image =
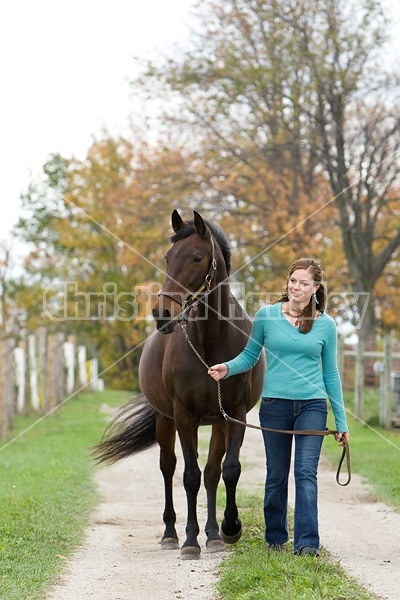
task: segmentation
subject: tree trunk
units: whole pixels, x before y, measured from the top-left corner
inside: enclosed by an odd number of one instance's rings
[[[372,340],[375,340],[376,326],[375,303],[372,291],[364,291],[360,292],[361,286],[359,285],[353,287],[355,296],[354,296],[357,313],[357,321],[356,325],[359,338],[365,343]]]

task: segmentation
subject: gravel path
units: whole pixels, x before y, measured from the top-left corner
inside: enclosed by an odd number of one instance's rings
[[[181,560],[179,551],[161,551],[159,541],[162,533],[163,491],[162,477],[158,467],[158,447],[101,470],[95,475],[102,499],[87,528],[84,544],[67,563],[58,583],[47,595],[47,600],[141,600],[145,598],[206,600],[213,600],[221,554],[208,554],[205,549],[205,535],[200,540],[203,548],[200,560]],[[354,475],[350,486],[343,488],[336,484],[334,472],[322,462],[319,475],[320,498],[319,503],[320,532],[322,545],[339,561],[345,570],[381,599],[398,600],[400,596],[400,515],[391,508],[375,501],[369,489],[358,476]],[[243,467],[240,486],[252,489],[256,486],[263,489],[265,465],[264,453],[260,431],[248,428],[240,459]],[[175,504],[178,517],[177,528],[181,541],[184,537],[186,501],[182,483],[182,461],[179,456],[175,488]],[[205,494],[203,486],[199,498],[199,522],[203,528],[205,521]],[[257,414],[253,411],[249,420],[257,423]]]

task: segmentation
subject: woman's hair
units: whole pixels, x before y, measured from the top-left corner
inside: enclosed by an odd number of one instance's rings
[[[319,286],[315,293],[312,294],[309,304],[303,308],[297,322],[301,333],[308,333],[312,327],[317,315],[325,309],[326,301],[326,286],[324,280],[325,274],[320,264],[317,260],[309,258],[299,258],[289,268],[285,285],[282,290],[278,302],[286,302],[289,300],[288,291],[288,284],[291,277],[294,272],[299,269],[303,269],[309,271],[312,275],[314,283]]]

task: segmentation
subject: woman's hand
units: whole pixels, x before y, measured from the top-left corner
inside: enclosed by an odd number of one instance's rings
[[[216,381],[218,381],[223,378],[228,374],[228,369],[226,365],[224,364],[218,364],[211,366],[209,370],[208,369],[208,374]]]
[[[346,444],[349,440],[349,432],[345,432],[341,433],[336,433],[335,436],[336,441],[340,443],[338,444],[341,446],[343,446],[346,441]]]

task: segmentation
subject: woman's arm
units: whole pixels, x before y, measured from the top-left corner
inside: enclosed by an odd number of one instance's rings
[[[322,372],[325,388],[331,405],[335,420],[336,428],[340,434],[348,431],[348,426],[346,417],[346,413],[344,405],[342,387],[340,376],[337,364],[337,336],[336,325],[332,319],[328,324],[329,325],[323,348],[321,355]]]
[[[216,381],[222,378],[226,378],[250,370],[257,362],[264,348],[264,334],[265,312],[265,307],[258,311],[254,319],[249,339],[244,349],[233,359],[225,363],[213,365],[208,372]]]

